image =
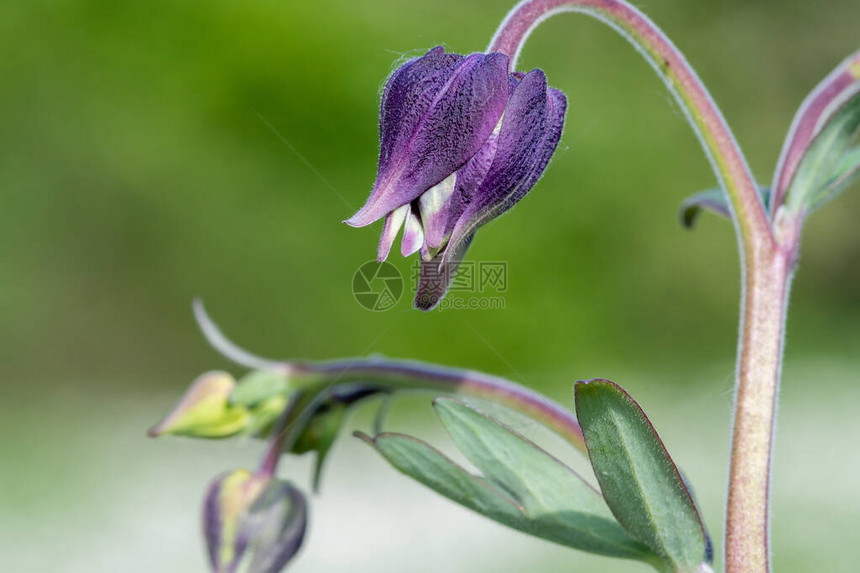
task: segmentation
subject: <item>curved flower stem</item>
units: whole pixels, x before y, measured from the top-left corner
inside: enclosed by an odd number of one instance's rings
[[[286,440],[289,435],[288,426],[287,426],[290,416],[298,401],[298,396],[293,396],[276,422],[270,435],[265,452],[261,460],[257,473],[271,477],[275,475]]]
[[[374,358],[357,358],[315,363],[310,362],[302,363],[292,362],[285,364],[292,379],[300,384],[345,384],[355,382],[369,382],[386,390],[428,390],[466,394],[498,403],[538,421],[558,434],[582,452],[587,454],[581,429],[573,413],[537,392],[505,379],[475,371],[451,368],[415,361]]]
[[[634,7],[620,0],[524,0],[514,7],[499,27],[487,50],[509,54],[513,68],[526,38],[537,25],[553,15],[565,12],[581,12],[592,16],[610,25],[637,48],[660,76],[683,109],[701,142],[721,185],[729,194],[744,252],[749,257],[759,246],[772,246],[773,241],[767,216],[759,197],[756,184],[743,155],[731,131],[709,93],[683,55],[654,23]]]
[[[776,401],[780,372],[788,291],[796,257],[802,213],[778,223],[785,234],[778,243],[758,193],[756,184],[737,142],[709,93],[684,57],[655,24],[635,8],[621,0],[523,0],[509,13],[492,40],[489,50],[508,53],[513,67],[526,38],[537,25],[554,14],[580,11],[608,24],[631,42],[653,67],[684,110],[706,153],[721,185],[728,195],[738,236],[742,267],[741,333],[738,350],[735,412],[726,529],[726,571],[732,573],[762,573],[769,571],[768,494]]]
[[[193,305],[195,317],[207,341],[226,358],[249,368],[282,371],[299,387],[314,385],[335,386],[360,382],[375,385],[382,391],[409,390],[426,390],[466,394],[498,403],[540,422],[587,455],[583,435],[574,413],[537,392],[506,379],[475,371],[451,368],[410,360],[393,360],[376,357],[347,359],[319,362],[277,361],[250,354],[228,339],[208,315],[202,302],[198,298]]]

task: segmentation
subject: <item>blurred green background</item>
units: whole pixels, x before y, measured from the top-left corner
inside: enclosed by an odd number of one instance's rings
[[[220,470],[252,464],[260,451],[256,444],[147,440],[145,430],[171,406],[195,375],[215,367],[242,374],[205,345],[190,314],[191,297],[200,296],[226,332],[243,346],[265,356],[321,359],[372,353],[423,359],[505,375],[569,405],[573,380],[598,376],[615,379],[639,399],[696,487],[719,552],[739,290],[738,263],[731,224],[705,216],[692,234],[677,225],[677,206],[686,195],[716,183],[697,141],[660,81],[624,41],[590,18],[565,15],[543,25],[524,51],[521,68],[540,66],[571,101],[562,143],[546,176],[514,212],[480,231],[469,259],[507,262],[509,284],[504,311],[411,311],[408,292],[393,310],[373,314],[357,304],[349,290],[354,270],[375,255],[378,228],[355,230],[340,223],[364,202],[376,171],[378,90],[401,54],[443,43],[454,52],[481,51],[510,4],[498,0],[132,1],[5,2],[0,7],[0,319],[0,357],[6,378],[0,396],[0,568],[11,571],[164,572],[205,571],[197,514],[204,484]],[[815,214],[806,229],[800,273],[794,284],[773,489],[774,566],[780,571],[857,571],[853,558],[841,556],[860,530],[858,387],[860,359],[860,189]],[[364,446],[344,437],[329,465],[322,496],[314,499],[311,534],[293,571],[624,571],[644,568],[575,553],[483,521],[392,472]],[[734,128],[758,179],[767,184],[794,111],[808,91],[859,43],[860,4],[854,0],[813,2],[652,0],[644,7],[694,63]],[[402,429],[433,424],[424,399],[406,405],[394,419]],[[284,472],[306,487],[308,459],[286,465]],[[408,278],[412,260],[391,257]]]

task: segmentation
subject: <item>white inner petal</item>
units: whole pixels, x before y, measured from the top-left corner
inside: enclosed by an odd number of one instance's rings
[[[496,135],[500,132],[505,115],[504,111],[497,124],[494,128],[492,135]]]
[[[403,235],[401,247],[401,253],[404,257],[409,256],[418,251],[421,247],[424,241],[424,231],[420,220],[415,212],[410,210],[407,215]]]
[[[419,197],[418,203],[427,243],[429,247],[439,248],[445,241],[444,233],[447,222],[447,215],[441,217],[440,214],[448,212],[444,208],[448,202],[456,186],[456,171],[436,185],[430,188]]]
[[[390,251],[392,245],[410,210],[410,204],[405,204],[391,212],[386,217],[384,226],[378,247],[378,253],[377,260],[380,262],[386,259]]]
[[[438,212],[443,206],[453,192],[456,181],[456,171],[436,185],[430,188],[419,197],[419,209],[423,219],[430,215]]]

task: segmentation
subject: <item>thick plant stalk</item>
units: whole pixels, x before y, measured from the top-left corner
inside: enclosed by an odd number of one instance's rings
[[[788,294],[794,256],[780,247],[756,253],[756,259],[747,259],[745,294],[735,390],[735,404],[725,530],[725,569],[727,573],[763,573],[769,571],[769,490],[777,397],[780,377]]]
[[[721,185],[728,195],[737,232],[742,265],[742,286],[741,321],[737,363],[735,413],[726,525],[726,572],[731,573],[764,573],[769,571],[768,496],[774,424],[781,363],[788,290],[796,256],[796,247],[802,214],[784,223],[790,229],[788,241],[777,244],[767,213],[758,196],[757,187],[742,153],[722,115],[701,81],[680,52],[653,22],[631,5],[617,0],[525,0],[514,8],[500,26],[490,45],[490,50],[510,54],[513,66],[526,38],[539,23],[558,12],[582,12],[602,20],[628,39],[643,55],[661,77],[684,110],[706,153]]]

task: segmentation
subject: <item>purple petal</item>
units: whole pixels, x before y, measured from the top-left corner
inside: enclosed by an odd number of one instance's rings
[[[219,554],[221,543],[221,532],[222,526],[220,513],[221,513],[220,501],[219,497],[221,482],[230,472],[225,472],[212,481],[207,488],[206,494],[204,499],[203,522],[204,536],[207,546],[207,551],[211,565],[216,571],[219,566]]]
[[[377,179],[367,203],[346,223],[357,227],[366,226],[401,205],[410,202],[460,168],[479,150],[492,132],[504,110],[508,93],[507,56],[502,54],[474,54],[457,62],[452,71],[448,73],[450,61],[440,65],[437,60],[447,55],[437,48],[424,57],[409,64],[407,70],[397,72],[389,83],[383,97],[381,125],[381,149]]]
[[[566,98],[559,90],[547,89],[545,75],[539,70],[534,70],[524,76],[511,97],[505,112],[492,165],[458,220],[452,232],[451,243],[455,244],[474,233],[477,228],[508,210],[526,194],[542,175],[560,139],[566,107]]]
[[[500,125],[493,132],[479,152],[465,165],[456,174],[456,185],[455,190],[449,203],[448,214],[443,235],[445,242],[451,237],[454,227],[463,214],[475,200],[476,193],[480,188],[492,165],[497,151],[499,138]]]
[[[414,302],[415,308],[428,311],[437,306],[447,292],[460,264],[472,241],[473,235],[470,235],[457,243],[456,247],[453,251],[448,248],[438,254],[429,262],[421,261],[419,279]]]

